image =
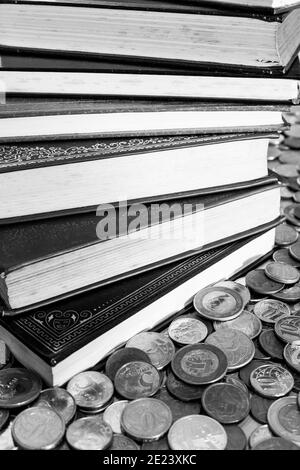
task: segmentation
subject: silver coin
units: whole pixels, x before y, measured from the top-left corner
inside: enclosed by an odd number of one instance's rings
[[[270,427],[275,434],[280,437],[287,439],[296,443],[300,445],[300,410],[298,406],[297,399],[298,398],[290,396],[281,398],[273,402],[268,411],[268,422]]]
[[[126,347],[134,347],[142,350],[148,354],[153,365],[159,370],[163,368],[170,363],[175,353],[175,349],[174,345],[171,340],[164,335],[159,333],[151,332],[145,332],[137,335],[133,337],[127,342]]]
[[[283,352],[284,358],[288,365],[299,373],[300,373],[300,340],[296,341],[291,342],[293,343],[287,343],[285,347]]]
[[[297,241],[299,235],[295,229],[291,226],[286,224],[281,224],[276,227],[275,232],[275,243],[280,246],[288,246]]]
[[[74,399],[72,395],[64,389],[58,387],[47,389],[42,391],[38,399],[35,403],[35,406],[42,406],[49,407],[55,410],[64,420],[67,425],[73,418],[75,414],[76,410],[76,404]]]
[[[179,344],[184,345],[192,344],[200,342],[204,340],[208,333],[208,329],[204,323],[197,319],[192,318],[188,317],[179,317],[172,321],[168,329],[168,334],[172,340]]]
[[[300,316],[289,316],[284,318],[280,318],[275,325],[275,332],[280,339],[286,343],[300,340]]]
[[[107,376],[97,371],[87,371],[78,374],[69,381],[67,385],[67,390],[73,397],[76,403],[82,410],[95,411],[103,409],[103,406],[111,400],[114,390],[113,384]]]
[[[151,364],[140,361],[135,361],[124,365],[117,371],[114,382],[117,392],[123,397],[129,400],[153,396],[158,391],[161,382],[161,378],[157,369]]]
[[[13,440],[12,433],[12,429],[13,421],[14,420],[10,421],[9,425],[0,431],[0,450],[16,450],[17,448]]]
[[[258,367],[251,372],[250,379],[251,386],[255,389],[254,390],[264,397],[269,398],[278,398],[288,394],[292,389],[294,385],[294,381],[293,377],[290,372],[280,365],[278,364],[271,364],[269,365],[262,365]]]
[[[214,322],[213,324],[216,331],[229,328],[238,330],[242,332],[247,335],[251,339],[257,337],[260,333],[262,329],[262,325],[260,319],[252,313],[246,310],[244,310],[237,318],[224,322]]]
[[[127,404],[129,403],[128,400],[120,400],[122,401],[117,401],[113,403],[107,408],[106,409],[103,415],[103,417],[104,421],[110,425],[114,434],[121,434],[121,416],[124,409]]]
[[[111,428],[103,419],[101,415],[96,416],[81,418],[71,423],[67,430],[66,437],[68,443],[73,449],[80,450],[103,450],[109,447],[113,438],[113,433]]]
[[[234,290],[219,286],[214,286],[205,288],[198,292],[194,297],[193,303],[196,311],[202,316],[211,320],[226,321],[237,317],[242,311],[244,307],[244,302],[242,296]]]
[[[250,447],[252,448],[254,447],[265,440],[269,439],[269,438],[273,437],[273,434],[267,424],[258,427],[254,430],[250,436],[249,443]]]
[[[231,281],[225,280],[227,281],[221,281],[216,283],[215,286],[224,287],[231,289],[235,291],[239,294],[240,294],[243,300],[244,304],[244,307],[251,299],[251,297],[249,289],[245,286],[245,278],[244,280],[244,284],[237,281]]]
[[[259,319],[265,323],[274,325],[278,319],[285,317],[290,315],[291,313],[290,309],[288,305],[280,301],[272,299],[264,299],[257,303],[254,307],[254,313]]]
[[[284,284],[293,284],[300,280],[300,274],[298,270],[293,266],[284,263],[270,262],[265,266],[265,273],[268,277],[274,281],[283,283]]]

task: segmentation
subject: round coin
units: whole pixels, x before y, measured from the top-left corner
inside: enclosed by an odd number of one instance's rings
[[[291,226],[286,224],[281,224],[275,228],[275,243],[280,246],[287,246],[292,244],[296,242],[298,238],[298,234],[296,230]]]
[[[113,437],[112,442],[109,448],[110,451],[120,450],[121,451],[129,451],[140,450],[140,448],[138,444],[128,437],[122,434],[114,434]]]
[[[15,408],[24,406],[35,400],[40,393],[42,386],[41,379],[35,374],[27,369],[19,368],[9,368],[0,370],[0,408]]]
[[[263,322],[271,325],[275,324],[278,319],[290,315],[290,309],[288,305],[284,303],[277,300],[269,299],[265,299],[257,303],[254,308],[254,314]]]
[[[270,438],[274,437],[268,425],[264,424],[255,429],[251,434],[249,440],[249,444],[251,448],[255,447],[255,446],[264,441]]]
[[[5,409],[0,409],[0,430],[4,427],[8,420],[9,416],[9,411]]]
[[[298,175],[297,165],[293,164],[282,164],[275,167],[274,170],[278,175],[288,178],[295,177],[299,176]]]
[[[269,361],[261,360],[254,360],[252,361],[244,367],[239,370],[239,375],[241,379],[245,384],[248,387],[250,387],[250,376],[253,370],[257,368],[258,366],[266,364],[269,364]]]
[[[151,364],[137,361],[135,362],[131,362],[122,366],[116,374],[114,383],[117,391],[124,398],[131,400],[154,395],[158,390],[160,386],[160,376],[158,370]]]
[[[111,426],[113,433],[117,434],[121,434],[121,416],[124,409],[128,402],[127,400],[120,400],[122,401],[117,401],[113,403],[104,411],[103,418],[105,422]]]
[[[200,402],[196,401],[184,402],[180,400],[174,398],[168,391],[166,387],[164,387],[159,390],[159,392],[153,397],[162,401],[168,405],[171,411],[172,415],[172,420],[173,422],[182,417],[193,414],[199,414],[201,410]]]
[[[214,322],[214,327],[216,331],[229,328],[238,330],[242,332],[247,335],[251,339],[257,337],[260,333],[262,329],[262,325],[260,320],[257,316],[250,312],[245,309],[237,318],[224,322]]]
[[[263,365],[253,370],[250,376],[250,382],[255,391],[256,391],[263,396],[269,398],[276,398],[284,396],[292,390],[294,383],[293,377],[288,370],[287,370],[280,365],[274,364],[269,365]]]
[[[268,411],[268,422],[270,427],[275,434],[280,437],[287,439],[296,443],[300,444],[300,410],[297,402],[297,398],[292,396],[284,397],[280,399],[273,402]]]
[[[275,294],[271,295],[276,299],[286,302],[296,302],[300,300],[300,284],[296,283],[295,285],[283,289],[279,292]]]
[[[224,450],[226,447],[228,438],[224,427],[217,421],[207,416],[201,415],[190,415],[192,416],[187,416],[176,421],[171,427],[168,434],[168,439],[169,445],[172,450]]]
[[[291,342],[293,343],[287,343],[285,347],[283,352],[284,358],[288,365],[293,369],[299,373],[300,373],[300,340],[296,341]]]
[[[106,375],[113,381],[118,370],[125,364],[129,362],[138,361],[146,362],[151,363],[149,356],[145,352],[140,349],[130,347],[126,347],[119,350],[110,355],[106,361],[105,370]]]
[[[193,301],[195,310],[202,316],[209,319],[223,321],[230,320],[237,317],[242,311],[244,307],[243,299],[240,294],[234,290],[223,287],[213,286],[215,287],[208,287],[203,289],[196,294]]]
[[[274,332],[272,329],[268,329],[263,331],[259,337],[259,343],[262,349],[274,359],[282,360],[283,358],[283,344],[279,341]]]
[[[184,382],[180,380],[171,372],[169,372],[167,378],[166,386],[169,392],[175,397],[183,402],[189,402],[201,399],[204,390],[204,386],[202,387],[198,385],[191,385]]]
[[[284,263],[270,262],[265,266],[265,273],[271,280],[285,284],[293,284],[300,280],[300,274],[298,270],[293,266]]]
[[[255,393],[253,393],[250,399],[250,410],[252,415],[259,423],[266,424],[267,422],[267,416],[268,410],[271,405],[274,401],[273,399],[265,398],[260,396]]]
[[[75,414],[76,410],[76,404],[74,399],[71,394],[62,388],[56,387],[48,389],[42,391],[38,399],[35,403],[35,406],[42,406],[49,407],[55,410],[64,420],[67,425],[73,418]]]
[[[127,342],[126,347],[134,347],[142,350],[147,353],[150,359],[152,364],[159,370],[163,368],[170,363],[175,353],[175,348],[173,342],[167,337],[160,333],[150,332],[145,332],[137,335],[132,338]]]
[[[222,281],[215,284],[215,286],[224,287],[228,288],[235,291],[239,294],[240,294],[243,300],[244,306],[250,301],[251,297],[249,290],[246,286],[236,281],[232,281],[226,280],[227,281]]]
[[[255,348],[253,343],[248,336],[240,331],[228,328],[226,329],[217,331],[213,333],[206,338],[205,343],[216,346],[224,352],[227,358],[228,362],[228,370],[233,370],[238,369],[246,365],[254,358]]]
[[[202,404],[204,409],[207,414],[222,424],[231,424],[239,422],[245,418],[249,413],[250,409],[250,405],[247,393],[240,388],[228,383],[217,383],[207,387],[202,396]]]
[[[229,374],[224,377],[224,381],[225,383],[234,385],[238,387],[243,390],[247,395],[248,393],[248,389],[244,382],[242,382],[238,376],[238,373],[232,373],[230,374]]]
[[[26,409],[16,416],[12,428],[12,434],[14,442],[23,449],[34,450],[47,450],[55,448],[62,441],[65,431],[65,424],[63,418],[51,408],[36,407]]]
[[[76,375],[67,383],[67,390],[73,397],[76,403],[82,410],[89,411],[93,411],[102,410],[105,405],[111,400],[114,390],[113,384],[107,376],[97,371],[86,371]]]
[[[246,281],[246,285],[255,292],[259,294],[266,295],[272,294],[277,292],[284,288],[284,284],[282,283],[273,281],[267,277],[263,269],[258,269],[250,271],[247,275],[245,279]]]
[[[298,227],[300,226],[300,221],[295,216],[295,212],[294,214],[295,208],[299,206],[299,204],[295,203],[291,204],[288,205],[288,206],[284,208],[283,212],[287,220],[295,226]],[[295,189],[298,190],[299,190],[299,186],[297,183]]]
[[[290,255],[290,253],[288,249],[286,248],[281,248],[273,253],[273,260],[276,262],[283,263],[299,268],[300,266],[300,261],[298,261]]]
[[[298,241],[299,242],[295,243],[289,247],[289,252],[291,256],[291,257],[300,262],[300,242]]]
[[[11,431],[12,429],[13,421],[9,421],[11,422],[6,427],[1,430],[0,431],[0,450],[13,450],[17,449],[13,440]]]
[[[226,374],[228,363],[225,353],[215,346],[210,344],[196,344],[186,346],[177,351],[172,361],[171,365],[173,373],[181,380],[189,384],[196,385],[202,385],[215,382],[221,379]]]
[[[142,399],[135,400],[129,403],[125,408],[122,414],[121,421],[122,428],[128,436],[139,441],[154,441],[159,439],[167,433],[172,423],[172,414],[169,406],[160,400],[151,398],[140,398]]]
[[[280,339],[285,342],[291,342],[300,340],[300,317],[296,316],[290,316],[288,317],[279,319],[276,323],[275,326],[275,332]]]
[[[68,428],[66,434],[66,438],[69,445],[76,450],[103,450],[108,448],[112,442],[113,436],[112,429],[103,419],[104,418],[100,415],[82,418],[72,422]]]
[[[285,439],[277,437],[272,437],[261,442],[254,447],[253,446],[253,450],[269,450],[267,451],[274,450],[299,450],[299,447],[295,444]]]
[[[207,336],[208,332],[207,328],[204,323],[199,320],[187,317],[180,317],[174,320],[173,320],[168,329],[168,333],[171,339],[178,344],[183,345],[198,343],[202,341]]]
[[[243,450],[246,448],[247,444],[247,438],[245,434],[241,428],[237,425],[224,425],[224,428],[226,432],[227,436],[227,443],[226,450]]]

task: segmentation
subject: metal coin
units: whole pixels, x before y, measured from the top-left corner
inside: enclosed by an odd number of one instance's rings
[[[224,322],[214,322],[214,327],[216,331],[229,328],[238,330],[242,332],[247,335],[251,339],[257,337],[260,333],[262,329],[262,325],[260,319],[252,313],[246,310],[244,310],[237,318]]]
[[[284,368],[280,365],[274,364],[269,365],[263,365],[253,370],[250,376],[250,382],[255,391],[256,391],[263,396],[269,398],[278,398],[283,396],[290,392],[293,388],[294,382],[293,378],[289,371]]]
[[[285,199],[284,200],[293,198],[293,195],[296,194],[292,191],[286,186],[281,186],[280,189],[280,195],[281,199]]]
[[[112,442],[109,448],[110,451],[120,450],[121,451],[129,451],[140,450],[140,448],[138,444],[128,437],[122,434],[114,434],[113,437]]]
[[[275,450],[282,450],[280,451],[286,450],[284,451],[291,450],[300,450],[299,447],[295,444],[285,439],[277,437],[272,437],[261,442],[254,447],[253,450],[268,450],[266,451]]]
[[[298,172],[297,165],[291,164],[280,164],[282,165],[277,165],[274,169],[274,170],[278,175],[289,178],[292,177],[297,177],[299,173]]]
[[[128,402],[127,400],[120,400],[122,401],[117,401],[113,403],[107,408],[106,409],[103,415],[103,417],[104,421],[110,425],[114,434],[121,434],[121,416],[124,409]]]
[[[298,205],[299,204],[293,203],[295,204],[291,204],[286,207],[285,207],[283,212],[287,220],[295,226],[300,226],[300,220],[296,218],[294,213],[295,209]],[[299,185],[297,185],[297,190],[299,189]]]
[[[259,337],[259,343],[262,348],[265,352],[271,356],[271,358],[281,360],[283,359],[283,348],[284,350],[283,344],[279,341],[274,332],[272,329],[267,329],[269,330],[264,330]]]
[[[193,301],[196,311],[202,316],[209,319],[223,321],[230,320],[238,316],[242,312],[244,305],[243,299],[239,293],[234,290],[223,287],[214,286],[203,289],[196,294]]]
[[[299,341],[294,341],[291,343],[287,343],[284,349],[283,355],[285,360],[289,366],[299,373],[300,373],[300,341],[298,340]]]
[[[227,443],[226,450],[243,450],[246,448],[247,444],[247,439],[245,434],[241,428],[239,426],[235,425],[224,425],[224,428],[226,432],[227,436]]]
[[[107,376],[97,371],[86,371],[76,375],[67,383],[67,390],[73,397],[76,403],[82,410],[91,411],[95,411],[103,409],[103,406],[111,400],[114,390],[113,384]]]
[[[294,304],[291,307],[291,315],[294,316],[300,316],[300,302],[298,302]]]
[[[181,380],[189,384],[196,385],[202,385],[215,382],[221,379],[226,374],[228,363],[225,353],[215,346],[210,344],[196,344],[183,347],[176,353],[172,361],[171,365],[173,373]]]
[[[35,400],[40,393],[42,386],[41,379],[35,374],[27,369],[19,368],[9,368],[0,370],[0,408],[15,408],[27,405],[28,404]]]
[[[115,352],[109,356],[106,362],[105,368],[105,372],[108,377],[113,381],[118,370],[125,364],[129,362],[138,361],[146,362],[151,363],[149,356],[145,352],[140,349],[127,347],[128,348],[123,348]]]
[[[0,430],[4,427],[7,422],[9,418],[9,411],[5,409],[0,409]]]
[[[263,360],[267,360],[271,359],[271,357],[263,351],[260,347],[259,343],[257,339],[256,339],[254,340],[253,340],[255,348],[255,350],[254,359]]]
[[[280,339],[285,342],[291,342],[300,340],[300,317],[296,316],[290,316],[288,317],[282,318],[277,321],[275,325],[275,332]]]
[[[8,426],[1,430],[0,433],[0,450],[13,450],[17,449],[13,440],[12,435],[12,429],[13,421],[11,421]]]
[[[62,417],[55,411],[52,408],[36,407],[26,409],[16,416],[12,428],[12,434],[14,442],[23,449],[34,450],[47,450],[55,448],[59,444],[63,437],[65,432],[65,423]]]
[[[226,447],[228,438],[225,430],[223,426],[215,420],[207,416],[201,415],[191,415],[177,420],[171,427],[168,434],[168,440],[171,450],[224,450]]]
[[[287,264],[274,262],[269,262],[265,268],[265,272],[268,277],[274,281],[283,283],[284,284],[293,284],[300,280],[300,274],[298,270],[294,267]]]
[[[150,332],[145,332],[137,335],[132,338],[127,342],[126,347],[135,347],[142,350],[147,353],[150,359],[152,364],[159,370],[163,368],[170,363],[175,353],[175,349],[174,345],[171,340],[162,334],[158,333]]]
[[[282,248],[273,253],[273,259],[275,262],[284,263],[295,267],[298,268],[300,267],[300,261],[297,260],[291,256],[289,250],[286,248]]]
[[[208,336],[205,341],[207,345],[208,344],[213,345],[222,350],[225,354],[227,358],[228,362],[228,370],[233,370],[238,369],[246,365],[252,360],[254,356],[255,348],[253,343],[248,336],[240,331],[228,328],[223,330],[217,331]]]
[[[203,393],[205,388],[197,385],[191,385],[184,382],[180,380],[170,371],[167,378],[166,386],[169,392],[175,397],[183,402],[189,402],[201,399]]]
[[[248,394],[248,389],[244,382],[239,378],[237,373],[233,373],[229,374],[224,377],[224,381],[225,383],[234,385],[238,387],[242,390],[247,394]]]
[[[288,249],[291,256],[291,257],[300,262],[300,243],[298,242],[290,246],[289,249]]]
[[[158,390],[160,386],[160,375],[156,368],[151,364],[135,361],[137,362],[131,362],[122,366],[117,373],[114,382],[117,392],[123,397],[130,400],[145,397],[149,397],[155,394]]]
[[[191,402],[184,402],[173,397],[164,386],[155,396],[154,398],[158,399],[162,401],[168,405],[171,411],[172,415],[172,420],[173,422],[182,417],[193,414],[199,414],[201,410],[200,403],[195,401]]]
[[[235,291],[239,294],[240,294],[243,300],[244,304],[244,306],[251,300],[251,296],[248,288],[244,285],[236,281],[231,281],[225,280],[227,281],[222,281],[215,284],[215,286],[224,287],[228,288]]]
[[[192,344],[200,342],[207,336],[208,332],[207,328],[204,323],[199,320],[187,317],[180,317],[174,320],[173,320],[168,329],[168,333],[171,339],[177,343],[183,345]]]
[[[34,405],[37,406],[42,406],[49,407],[53,409],[63,418],[67,425],[73,418],[75,414],[76,410],[76,404],[74,399],[71,394],[62,388],[55,387],[48,389],[42,391],[38,399]]]
[[[250,402],[250,410],[252,415],[258,422],[263,424],[267,424],[267,416],[268,410],[271,405],[274,401],[274,399],[266,398],[265,398],[254,393],[251,397]]]
[[[270,299],[266,299],[257,303],[254,308],[254,313],[259,319],[265,323],[273,325],[279,319],[290,315],[290,309],[288,305],[284,303],[277,300]]]
[[[267,277],[263,269],[257,269],[247,273],[246,278],[246,285],[255,292],[259,294],[267,295],[275,293],[284,288],[284,284],[277,282],[273,281]]]
[[[249,444],[251,448],[255,447],[255,446],[264,441],[270,438],[274,437],[268,425],[264,424],[255,429],[251,435],[249,440]]]
[[[280,246],[287,246],[292,244],[296,242],[299,234],[297,232],[294,228],[286,224],[281,224],[275,228],[275,243]]]
[[[300,444],[300,412],[297,401],[298,398],[289,396],[290,397],[285,397],[275,401],[270,407],[268,411],[268,419],[269,425],[273,432],[278,436],[287,439],[296,443]]]
[[[140,398],[142,399],[135,400],[129,403],[125,408],[122,414],[121,421],[122,428],[128,436],[139,441],[154,441],[159,439],[167,433],[172,423],[172,414],[168,405],[158,399],[148,398]]]
[[[103,419],[101,415],[82,418],[72,422],[68,428],[66,434],[67,443],[74,449],[79,450],[103,450],[108,448],[112,442],[113,436],[112,429]]]
[[[250,376],[253,370],[257,368],[258,366],[262,365],[269,364],[269,361],[261,360],[254,360],[252,361],[244,367],[239,370],[239,375],[241,379],[246,385],[248,387],[250,387]]]
[[[167,437],[163,437],[163,438],[156,441],[148,442],[143,442],[141,451],[142,450],[145,451],[153,451],[157,450],[161,451],[166,450],[170,450]]]
[[[275,294],[271,295],[276,299],[281,300],[285,302],[296,302],[300,300],[300,284],[296,283],[295,285],[283,289],[279,292]]]
[[[202,395],[202,404],[204,409],[207,414],[222,424],[231,424],[239,422],[245,418],[249,413],[250,409],[250,405],[247,393],[234,385],[225,383],[218,383],[208,386]]]

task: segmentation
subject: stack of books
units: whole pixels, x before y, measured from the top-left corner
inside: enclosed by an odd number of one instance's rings
[[[195,2],[187,5],[183,2],[130,0],[120,2],[112,0],[0,1],[0,135],[0,294],[3,302],[0,335],[20,362],[39,373],[48,384],[61,385],[78,372],[93,366],[135,334],[154,327],[188,305],[196,292],[207,285],[234,274],[273,249],[275,227],[280,221],[280,187],[275,177],[268,174],[267,159],[269,140],[287,127],[282,116],[298,98],[300,15],[299,2],[288,0],[248,0]]]

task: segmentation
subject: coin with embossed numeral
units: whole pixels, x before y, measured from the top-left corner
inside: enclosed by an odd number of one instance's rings
[[[103,450],[108,448],[112,442],[113,434],[111,427],[104,421],[102,415],[81,418],[71,423],[67,430],[66,437],[68,443],[73,449],[80,450]]]
[[[77,374],[67,383],[67,390],[74,398],[76,403],[82,410],[93,411],[101,411],[106,404],[110,401],[113,395],[114,389],[112,382],[106,375],[96,371],[88,371]]]
[[[116,374],[114,383],[117,391],[122,397],[131,400],[154,395],[158,390],[160,386],[160,375],[156,368],[152,365],[144,362],[137,361],[135,362],[131,362],[122,366]]]
[[[278,320],[275,325],[275,332],[280,339],[285,342],[291,342],[300,340],[300,317],[296,316],[288,316],[290,317],[283,318]]]
[[[143,332],[133,337],[127,342],[126,347],[134,347],[142,350],[148,354],[153,365],[159,370],[163,368],[170,363],[175,353],[175,348],[173,342],[169,338],[164,335],[160,333],[150,332]]]
[[[234,290],[219,286],[215,286],[211,287],[208,287],[201,290],[196,294],[193,301],[196,311],[202,316],[211,320],[226,321],[237,317],[242,311],[244,307],[244,302],[240,293]]]
[[[286,304],[277,300],[270,299],[266,299],[257,303],[254,307],[254,313],[259,319],[265,323],[270,324],[275,324],[278,319],[288,316],[291,314],[289,306]]]
[[[215,382],[221,379],[226,374],[228,363],[226,356],[222,350],[211,344],[197,344],[192,345],[186,346],[177,351],[172,361],[171,366],[174,373],[179,379],[189,384],[196,385],[202,385]]]
[[[154,441],[159,439],[167,433],[172,423],[172,414],[169,406],[160,400],[152,398],[140,398],[142,399],[135,400],[129,403],[124,410],[121,417],[121,426],[125,433],[134,439],[141,441]]]
[[[168,329],[168,333],[171,339],[177,343],[183,345],[192,344],[200,342],[207,336],[208,332],[206,325],[197,319],[182,316],[172,321]]]
[[[298,398],[290,396],[288,397],[284,397],[280,399],[275,401],[270,407],[268,411],[268,419],[269,425],[272,430],[276,435],[294,442],[300,443],[300,410],[298,406],[297,399]]]
[[[286,344],[283,354],[286,362],[292,368],[296,371],[300,373],[300,340],[296,341],[294,341],[291,343]]]
[[[253,388],[260,394],[268,398],[276,398],[284,396],[292,390],[294,383],[294,379],[290,372],[278,364],[272,364],[270,365],[263,365],[253,370],[250,376],[250,381]]]
[[[35,374],[27,369],[19,368],[9,368],[0,370],[0,408],[15,408],[27,405],[28,404],[35,400],[40,393],[42,386],[41,379]]]
[[[202,404],[207,414],[222,424],[231,424],[242,421],[249,413],[250,406],[248,394],[240,388],[234,385],[226,383],[216,383],[218,384],[213,384],[206,388],[202,397]]]
[[[251,339],[257,337],[260,333],[262,329],[262,325],[260,320],[257,316],[250,312],[245,309],[237,318],[224,322],[214,322],[214,327],[216,331],[229,328],[236,329],[244,333]]]

